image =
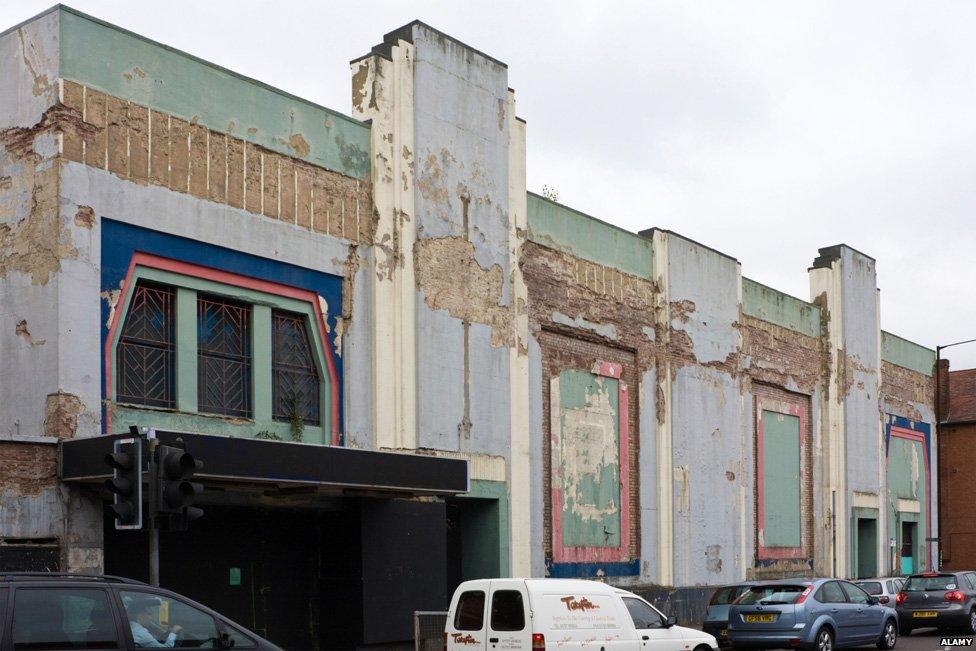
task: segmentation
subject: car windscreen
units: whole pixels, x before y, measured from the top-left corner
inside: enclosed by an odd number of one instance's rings
[[[883,594],[883,588],[881,582],[868,581],[855,583],[870,595],[879,595]]]
[[[934,576],[911,576],[901,590],[908,592],[920,592],[935,591],[952,590],[957,587],[957,581],[955,576],[951,574],[942,574]]]
[[[725,586],[716,590],[709,604],[710,605],[729,605],[741,594],[748,589],[746,586]]]
[[[801,585],[760,585],[756,586],[752,586],[747,592],[742,595],[736,603],[738,605],[778,605],[793,604],[807,586]]]

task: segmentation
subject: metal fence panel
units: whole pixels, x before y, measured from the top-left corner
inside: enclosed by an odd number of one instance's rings
[[[414,611],[414,638],[416,651],[441,651],[443,646],[445,626],[448,613],[437,611]]]

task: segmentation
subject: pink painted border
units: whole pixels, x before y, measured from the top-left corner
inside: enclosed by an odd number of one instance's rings
[[[563,491],[561,485],[562,476],[553,473],[554,482],[551,488],[553,551],[553,563],[578,562],[616,562],[629,560],[630,531],[629,442],[629,391],[626,383],[621,380],[622,364],[597,360],[591,371],[596,375],[618,380],[619,473],[620,497],[620,545],[614,548],[596,547],[565,547],[562,541],[562,517]],[[562,448],[562,432],[560,427],[560,440],[552,440]],[[558,414],[551,414],[550,418],[559,418]]]
[[[763,412],[768,411],[784,415],[783,407],[786,406],[788,414],[798,418],[800,426],[801,484],[801,503],[805,489],[803,485],[803,468],[808,432],[808,426],[806,410],[800,406],[779,400],[764,399],[760,396],[756,397],[756,416],[757,438],[756,452],[757,464],[757,534],[765,530],[764,472],[765,462],[763,448],[765,434]],[[805,557],[803,546],[803,517],[801,511],[801,546],[787,548],[766,546],[757,542],[757,555],[759,559],[792,559]]]
[[[917,432],[906,428],[890,425],[890,436],[919,442],[923,450],[925,467],[926,497],[925,512],[926,520],[925,524],[926,538],[931,538],[932,521],[931,506],[932,485],[931,480],[931,471],[929,451],[925,435],[921,432]],[[927,559],[928,571],[936,566],[929,554],[929,543],[923,540],[920,546],[921,556]],[[888,460],[886,455],[886,465]]]
[[[339,413],[339,393],[338,380],[333,353],[329,342],[326,318],[321,309],[318,294],[290,286],[245,276],[203,266],[136,251],[132,257],[125,277],[120,286],[119,302],[109,324],[104,353],[106,400],[111,405],[112,387],[112,343],[122,315],[121,306],[128,293],[137,266],[161,270],[229,285],[299,300],[310,304],[316,317],[316,323],[323,344],[331,391],[331,431],[332,445],[339,445],[340,432]],[[111,423],[111,407],[106,408],[107,423]]]

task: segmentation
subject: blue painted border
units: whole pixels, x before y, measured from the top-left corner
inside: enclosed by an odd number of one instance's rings
[[[553,563],[547,560],[546,565],[546,575],[553,578],[594,578],[600,576],[612,577],[617,576],[637,576],[639,572],[639,559],[627,562],[597,563]]]
[[[923,434],[927,451],[925,458],[926,465],[930,470],[930,465],[932,453],[931,438],[931,425],[922,421],[915,421],[899,416],[889,414],[885,414],[885,455],[887,459],[889,451],[891,434],[891,430],[892,426],[917,432]]]
[[[341,304],[342,278],[337,276],[257,256],[191,239],[175,236],[102,217],[101,222],[101,291],[108,292],[119,289],[120,283],[125,277],[133,254],[139,252],[155,255],[315,292],[325,299],[330,308],[326,318],[329,332],[327,345],[335,349],[336,318]],[[105,375],[102,357],[108,333],[109,306],[107,300],[100,300],[101,314],[100,360],[101,396],[105,396]],[[344,444],[343,389],[343,365],[341,356],[333,355],[338,383],[340,438],[340,444]],[[108,424],[103,403],[103,433],[107,433]]]

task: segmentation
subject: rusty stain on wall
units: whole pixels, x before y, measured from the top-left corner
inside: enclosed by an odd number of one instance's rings
[[[31,348],[41,346],[46,343],[46,339],[35,339],[29,331],[26,319],[21,319],[16,325],[15,330],[15,334],[23,339]]]
[[[85,412],[85,406],[76,395],[59,391],[47,396],[45,403],[44,434],[61,439],[72,438],[77,430],[78,417]]]
[[[465,322],[490,325],[492,331],[491,345],[496,347],[511,346],[513,341],[510,309],[502,303],[504,278],[501,266],[496,264],[486,270],[476,261],[474,244],[460,237],[420,238],[414,246],[416,287],[423,292],[426,304],[432,309],[444,309],[453,317]]]

